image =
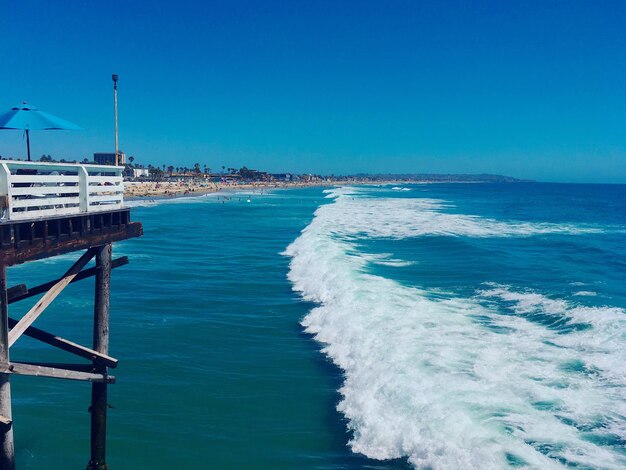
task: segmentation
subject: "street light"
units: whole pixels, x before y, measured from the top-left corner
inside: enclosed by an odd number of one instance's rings
[[[116,74],[112,74],[112,78],[114,85],[114,107],[115,129],[115,164],[117,167],[118,163],[119,150],[118,147],[118,121],[117,98],[117,83],[119,76]]]

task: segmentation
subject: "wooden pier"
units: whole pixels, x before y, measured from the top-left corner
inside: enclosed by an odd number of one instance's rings
[[[106,443],[107,385],[116,382],[108,370],[117,366],[118,361],[109,355],[109,315],[111,270],[129,263],[126,257],[112,259],[112,243],[142,235],[142,224],[130,221],[130,209],[124,206],[121,167],[108,166],[0,161],[0,469],[13,470],[15,466],[10,381],[14,374],[92,382],[91,417],[91,452],[87,469],[102,470],[107,468],[105,455]],[[57,334],[36,328],[33,324],[65,287],[88,277],[95,277],[94,316],[93,327],[93,343],[91,347],[78,344]],[[7,278],[8,266],[82,250],[86,251],[60,278],[37,286],[9,285]],[[15,362],[10,360],[10,350],[23,334],[72,354],[82,361],[77,363]],[[9,315],[9,305],[34,296],[41,296],[34,306],[18,318]],[[93,267],[85,268],[93,258],[96,262]]]

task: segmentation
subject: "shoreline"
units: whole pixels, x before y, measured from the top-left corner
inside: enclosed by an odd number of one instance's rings
[[[199,196],[216,193],[224,193],[244,191],[262,191],[280,189],[296,189],[312,187],[323,187],[341,185],[376,185],[399,184],[408,184],[408,182],[386,181],[382,182],[334,181],[314,182],[289,182],[255,183],[238,184],[234,185],[221,183],[171,182],[124,182],[124,200],[166,199]]]
[[[172,182],[168,181],[132,182],[124,182],[124,200],[164,199],[199,196],[216,193],[223,193],[245,191],[261,191],[279,189],[294,189],[318,187],[343,186],[349,185],[368,186],[402,185],[411,184],[448,184],[452,183],[463,184],[478,184],[483,183],[478,181],[451,181],[409,180],[359,181],[334,180],[305,182],[259,182],[239,184],[235,184],[193,181],[189,182],[181,181]]]

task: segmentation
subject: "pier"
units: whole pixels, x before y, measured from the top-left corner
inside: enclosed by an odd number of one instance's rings
[[[13,376],[22,375],[90,382],[92,387],[90,453],[87,466],[89,470],[107,469],[106,453],[107,386],[116,381],[109,371],[117,366],[118,360],[109,355],[110,279],[112,269],[128,264],[127,257],[112,258],[112,246],[114,242],[142,236],[142,223],[130,221],[130,209],[124,206],[122,168],[116,166],[0,161],[0,469],[13,470],[15,466],[10,384]],[[93,324],[84,326],[93,330],[93,344],[89,346],[79,344],[54,332],[38,329],[33,324],[67,285],[91,277],[95,278]],[[35,286],[22,284],[10,286],[7,277],[7,268],[13,265],[85,250],[60,278]],[[27,336],[75,355],[78,363],[12,362],[9,353],[23,335]],[[27,312],[15,316],[9,314],[9,306],[36,295],[41,297]],[[86,267],[94,259],[94,267]]]

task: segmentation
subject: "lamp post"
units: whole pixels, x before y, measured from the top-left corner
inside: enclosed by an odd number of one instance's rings
[[[114,106],[115,128],[115,164],[117,167],[118,163],[119,152],[118,145],[118,121],[117,98],[117,82],[119,78],[117,74],[112,74],[112,78],[114,86]]]

